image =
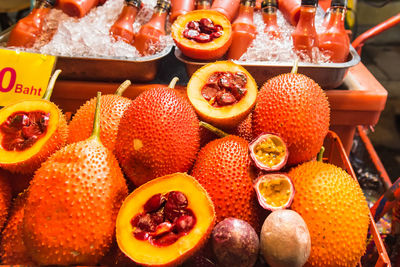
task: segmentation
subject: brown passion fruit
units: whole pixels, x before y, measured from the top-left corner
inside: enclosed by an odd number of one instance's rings
[[[269,133],[265,133],[260,135],[250,143],[249,148],[251,157],[256,166],[260,169],[264,171],[277,171],[283,168],[287,161],[289,153],[286,145],[283,139],[278,135]]]
[[[295,190],[293,184],[291,180],[286,174],[280,173],[270,173],[259,177],[254,184],[254,188],[256,192],[259,204],[265,209],[272,211],[284,209],[290,207],[293,200],[295,194]]]
[[[206,65],[196,71],[189,80],[187,87],[187,94],[189,99],[199,116],[205,121],[222,128],[233,128],[246,118],[255,104],[257,95],[257,84],[249,72],[241,66],[230,61],[218,61]]]
[[[195,59],[202,60],[213,60],[221,58],[226,52],[230,46],[232,41],[232,30],[230,21],[223,15],[217,11],[209,10],[194,10],[178,17],[172,25],[171,30],[172,37],[175,43],[185,56]]]
[[[124,202],[118,214],[116,228],[117,243],[122,252],[137,264],[149,266],[175,266],[192,256],[204,244],[211,232],[215,221],[215,213],[213,204],[204,188],[192,177],[184,173],[176,173],[154,179],[141,186],[131,193]]]

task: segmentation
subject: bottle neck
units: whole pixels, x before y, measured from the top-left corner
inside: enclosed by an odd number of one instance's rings
[[[129,7],[136,8],[134,9],[139,10],[141,5],[141,1],[125,1],[125,5]]]
[[[254,24],[253,23],[253,18],[254,10],[254,6],[253,6],[249,4],[246,4],[250,2],[246,2],[246,3],[240,5],[239,12],[237,17],[233,23],[233,24],[238,23]]]
[[[195,6],[197,10],[206,9],[210,9],[211,7],[211,0],[198,0],[200,1],[196,1]]]
[[[335,6],[330,8],[330,18],[327,27],[327,29],[334,27],[339,29],[343,29],[344,31],[344,25],[346,10],[346,8],[342,6]]]
[[[315,21],[316,7],[312,5],[302,5],[300,9],[300,16],[299,21],[297,27],[307,27],[305,28],[311,27],[315,28]]]

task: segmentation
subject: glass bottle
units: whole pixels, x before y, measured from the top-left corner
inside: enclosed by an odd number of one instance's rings
[[[91,9],[99,4],[99,0],[58,0],[58,3],[59,7],[63,12],[72,17],[76,17],[80,18],[86,15]]]
[[[270,39],[278,39],[282,36],[281,35],[279,28],[277,24],[277,4],[276,0],[264,0],[261,5],[262,10],[262,14],[263,20],[265,24],[264,32],[267,33]]]
[[[50,10],[55,4],[55,0],[40,0],[42,1],[37,1],[35,6],[32,10],[29,15],[19,20],[11,32],[8,41],[7,46],[25,47],[28,48],[33,46],[35,42],[42,32],[44,23],[48,14]]]
[[[253,17],[255,2],[255,0],[242,0],[240,4],[239,12],[238,16],[232,24],[232,43],[230,47],[227,55],[228,59],[239,59],[246,51],[249,46],[250,46],[256,35],[256,28],[253,22]]]
[[[195,2],[195,8],[196,10],[209,9],[211,8],[212,0],[198,0],[196,1]]]
[[[229,21],[234,21],[232,20],[236,17],[240,4],[240,0],[214,0],[212,5],[210,9],[215,10],[221,13],[227,17]]]
[[[185,14],[190,11],[194,10],[194,4],[195,6],[194,0],[171,0],[171,7],[170,22],[173,23],[178,16]]]
[[[166,20],[170,7],[170,2],[163,0],[158,0],[152,16],[149,22],[143,25],[138,32],[135,38],[134,45],[141,55],[151,55],[156,53],[159,48],[160,42],[160,37],[165,35],[165,26]]]
[[[318,47],[318,36],[316,32],[315,25],[315,19],[316,9],[318,1],[316,0],[302,0],[300,11],[299,21],[293,33],[292,32],[293,46],[294,50],[300,59],[304,60],[308,57],[312,62],[313,56],[312,54],[313,48]]]
[[[346,0],[332,0],[331,3],[329,18],[330,18],[328,24],[323,32],[319,34],[319,47],[322,52],[329,57],[332,62],[345,62],[349,53],[350,40],[348,35],[345,29],[344,23],[346,12]]]
[[[296,26],[299,20],[301,5],[302,0],[278,0],[278,7],[282,14],[285,18],[291,25]]]
[[[125,4],[118,18],[115,22],[110,29],[110,34],[117,40],[122,40],[128,43],[132,43],[135,36],[133,28],[133,24],[141,5],[141,0],[125,0]]]

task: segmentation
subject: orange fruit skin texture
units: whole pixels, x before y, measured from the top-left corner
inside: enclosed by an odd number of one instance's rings
[[[252,185],[253,181],[250,169],[250,158],[248,154],[248,142],[242,138],[231,135],[226,137],[212,141],[200,150],[197,160],[192,170],[192,174],[206,190],[210,196],[214,204],[217,218],[216,224],[226,218],[231,217],[244,220],[254,227],[257,232],[260,231],[262,222],[265,217],[259,205]]]
[[[302,216],[308,227],[311,238],[311,253],[306,266],[356,266],[362,255],[365,253],[367,236],[369,224],[369,209],[365,198],[357,182],[346,172],[340,168],[330,164],[319,162],[307,162],[291,170],[288,174],[291,178],[294,184],[296,191],[291,208],[297,212]]]
[[[304,75],[288,73],[274,77],[267,81],[261,89],[259,93],[256,106],[253,115],[253,135],[257,136],[263,133],[270,133],[279,134],[285,141],[288,147],[289,152],[288,165],[292,165],[304,162],[312,159],[319,152],[329,128],[330,112],[329,103],[324,92],[316,82]]]
[[[8,213],[11,202],[12,194],[12,189],[9,180],[9,178],[3,170],[0,170],[0,231],[2,230],[5,223],[8,217]]]
[[[123,200],[128,194],[126,183],[117,161],[112,153],[107,149],[96,139],[90,139],[71,144],[56,152],[37,170],[29,188],[23,223],[24,240],[29,253],[33,260],[40,265],[96,265],[109,250],[112,244],[115,228],[116,217]]]
[[[26,200],[26,193],[20,193],[14,201],[12,208],[10,212],[10,217],[5,228],[2,233],[2,238],[0,244],[0,259],[2,264],[11,265],[35,265],[29,256],[23,239],[23,234],[22,230],[24,213],[24,207]]]
[[[246,119],[242,121],[239,125],[235,127],[231,133],[238,136],[243,138],[250,143],[252,141],[253,141],[252,122],[252,113],[250,113],[246,118]]]
[[[2,164],[1,167],[14,173],[29,174],[33,174],[41,165],[44,161],[56,151],[65,146],[67,141],[69,131],[66,119],[64,115],[61,110],[58,110],[59,118],[59,124],[57,128],[52,135],[42,147],[39,152],[30,158],[22,162],[17,163],[13,164]],[[57,109],[59,107],[55,106]],[[51,117],[50,122],[51,124]],[[37,109],[40,110],[40,108]]]
[[[179,96],[173,89],[165,88],[156,88],[146,91],[138,96],[129,107],[121,120],[118,135],[115,152],[118,160],[125,174],[136,186],[140,186],[146,182],[158,177],[177,172],[187,172],[192,166],[195,160],[200,144],[199,122],[193,109],[187,100]]]
[[[118,132],[118,127],[121,119],[125,111],[132,102],[129,98],[116,95],[105,95],[101,97],[100,134],[100,138],[104,146],[111,151],[114,151],[114,149]],[[85,140],[90,137],[92,132],[96,101],[96,97],[94,97],[81,106],[77,111],[69,125],[69,131],[68,143],[72,143]]]

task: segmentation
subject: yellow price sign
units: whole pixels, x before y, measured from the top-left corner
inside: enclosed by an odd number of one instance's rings
[[[14,50],[0,49],[0,106],[6,106],[19,100],[41,98],[45,92],[56,60],[55,56],[32,53],[15,51]]]

